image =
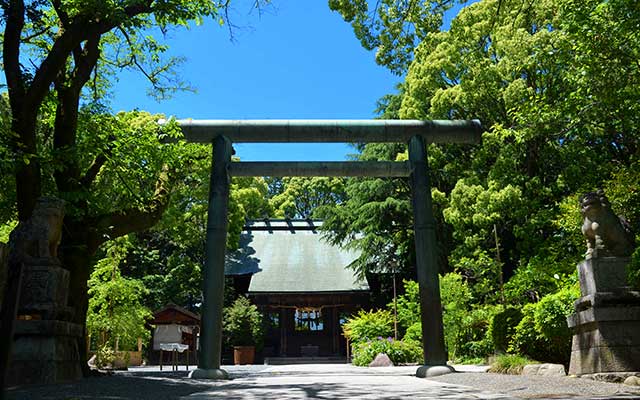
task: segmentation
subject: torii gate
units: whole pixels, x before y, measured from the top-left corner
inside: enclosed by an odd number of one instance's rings
[[[448,356],[445,349],[437,265],[436,240],[426,149],[426,143],[479,143],[483,131],[479,120],[436,120],[432,121],[410,120],[177,120],[187,141],[213,144],[203,282],[203,303],[199,366],[188,376],[198,379],[228,379],[228,373],[220,368],[225,252],[228,220],[227,213],[231,176],[319,176],[410,177],[414,220],[417,274],[419,283],[424,359],[424,365],[418,368],[416,375],[420,377],[440,375],[454,370],[446,365]],[[288,143],[331,142],[346,143],[401,142],[408,143],[409,162],[231,162],[233,142],[238,143]]]

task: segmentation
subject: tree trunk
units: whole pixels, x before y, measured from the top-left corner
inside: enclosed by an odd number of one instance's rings
[[[40,164],[37,153],[36,144],[36,118],[35,114],[17,112],[22,115],[14,116],[12,123],[12,131],[17,135],[13,142],[14,152],[18,158],[16,173],[16,190],[18,214],[18,219],[25,222],[31,215],[35,207],[36,202],[41,192],[41,183]]]
[[[72,322],[79,324],[83,327],[83,337],[79,339],[78,346],[82,371],[85,378],[89,373],[89,369],[87,363],[86,339],[87,335],[86,322],[86,317],[88,306],[87,282],[89,278],[89,272],[94,251],[90,251],[86,241],[88,234],[88,227],[80,223],[82,221],[70,221],[70,218],[65,218],[65,231],[59,249],[59,257],[62,263],[63,267],[70,271],[69,294],[68,303],[74,310]]]

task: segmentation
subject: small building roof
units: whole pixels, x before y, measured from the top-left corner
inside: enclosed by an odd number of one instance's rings
[[[360,255],[357,251],[347,250],[329,243],[322,235],[318,228],[322,226],[322,221],[314,220],[263,220],[248,222],[240,238],[240,248],[236,251],[228,254],[225,269],[226,275],[253,274],[249,287],[249,293],[296,293],[362,291],[369,289],[366,281],[357,278],[353,270],[347,267]]]
[[[200,316],[197,314],[174,304],[169,304],[153,313],[154,320],[150,322],[155,325],[173,324],[190,325],[198,325],[200,322]]]

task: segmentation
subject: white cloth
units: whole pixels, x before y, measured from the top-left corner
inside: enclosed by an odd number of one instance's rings
[[[182,332],[192,334],[193,332],[193,328],[189,326],[186,326],[174,324],[170,324],[166,325],[157,325],[155,328],[153,342],[153,350],[160,350],[160,343],[182,343]]]
[[[161,343],[160,345],[160,349],[164,351],[171,351],[176,350],[181,353],[189,349],[189,346],[185,344],[175,343]]]

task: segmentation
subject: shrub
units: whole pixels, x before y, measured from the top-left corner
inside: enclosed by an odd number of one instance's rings
[[[413,324],[407,329],[405,334],[403,338],[404,341],[410,341],[408,340],[415,341],[421,343],[422,343],[422,327],[421,322],[417,322]]]
[[[537,303],[525,305],[522,311],[523,317],[515,330],[515,334],[509,347],[509,351],[516,352],[538,360],[567,364],[569,359],[571,342],[571,332],[566,323],[566,317],[573,312],[573,302],[579,295],[579,289],[574,285],[562,289],[555,293],[545,296]]]
[[[415,281],[407,280],[403,280],[405,293],[397,297],[397,318],[399,326],[404,329],[408,329],[413,324],[421,318],[420,310],[419,287],[418,283]],[[394,305],[391,301],[387,306],[388,310],[393,310]]]
[[[97,350],[95,364],[97,368],[102,369],[109,366],[112,366],[114,361],[115,361],[116,357],[115,351],[113,350],[109,344],[104,344]]]
[[[509,344],[515,333],[516,327],[522,319],[522,312],[519,308],[511,307],[507,307],[500,310],[491,318],[488,330],[488,335],[491,339],[495,351],[502,353],[506,352]]]
[[[343,326],[344,334],[352,343],[356,344],[379,337],[388,337],[392,335],[393,331],[393,318],[391,312],[386,310],[368,311],[360,310],[356,316],[349,318]]]
[[[246,297],[238,297],[232,305],[224,309],[224,332],[231,346],[256,346],[258,349],[262,347],[263,342],[262,323],[262,317],[257,308]]]
[[[456,273],[449,273],[441,277],[440,282],[440,287],[443,310],[443,321],[445,342],[450,358],[455,358],[457,354],[460,333],[463,329],[463,322],[468,313],[469,306],[472,296],[471,291],[461,275]]]
[[[458,334],[456,338],[455,349],[451,357],[454,361],[465,363],[471,360],[476,363],[478,359],[483,359],[494,352],[494,347],[491,338],[488,334],[488,327],[497,307],[493,306],[480,306],[469,311],[464,317],[461,322]]]
[[[498,355],[491,364],[489,372],[501,373],[506,374],[520,374],[525,365],[535,363],[535,362],[525,357],[518,355],[510,354]]]
[[[423,359],[423,354],[422,349],[419,343],[414,341],[398,341],[390,337],[386,338],[379,337],[375,339],[353,344],[352,348],[353,352],[353,364],[359,366],[366,366],[373,361],[378,354],[383,353],[387,355],[395,365],[409,363],[420,363]]]

